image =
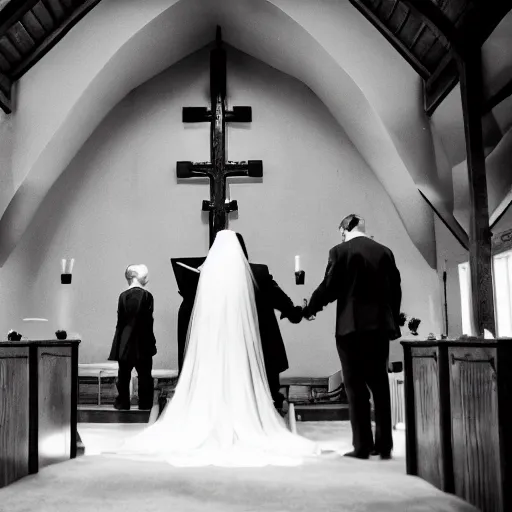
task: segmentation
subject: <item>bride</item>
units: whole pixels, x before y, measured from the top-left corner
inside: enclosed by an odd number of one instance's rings
[[[274,407],[266,377],[255,303],[253,278],[249,264],[233,231],[223,230],[218,233],[202,268],[188,334],[185,362],[173,398],[168,403],[158,420],[141,433],[126,442],[122,451],[157,456],[176,466],[202,466],[206,465],[233,466],[298,465],[307,457],[319,454],[320,448],[311,441],[290,432]]]

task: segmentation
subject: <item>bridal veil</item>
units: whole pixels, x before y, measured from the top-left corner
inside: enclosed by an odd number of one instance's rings
[[[230,466],[299,465],[305,457],[320,453],[315,443],[290,432],[274,407],[266,377],[258,325],[253,278],[249,264],[233,231],[225,230],[219,232],[202,268],[189,328],[185,360],[173,398],[168,403],[159,419],[140,434],[129,440],[123,450],[154,455],[178,466],[196,466],[209,465]]]

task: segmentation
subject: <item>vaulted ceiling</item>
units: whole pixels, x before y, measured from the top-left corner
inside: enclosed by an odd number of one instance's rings
[[[0,266],[4,263],[29,224],[46,193],[107,112],[132,89],[214,39],[215,25],[220,24],[227,43],[306,83],[333,114],[389,194],[413,242],[431,266],[435,267],[435,240],[430,206],[435,210],[462,245],[467,245],[467,175],[464,182],[464,138],[455,55],[463,54],[465,46],[484,43],[484,125],[493,197],[489,204],[502,205],[512,185],[506,180],[507,159],[512,147],[510,108],[507,104],[512,82],[512,59],[511,0],[449,0],[267,0],[0,0],[0,104],[13,120],[0,119],[0,164],[5,161],[11,167],[0,194]]]
[[[455,55],[469,43],[481,46],[512,6],[511,0],[386,0],[350,0],[351,4],[378,30],[407,61],[425,82],[424,94],[426,112],[430,115],[459,80]],[[17,80],[65,36],[67,32],[102,0],[0,0],[0,104],[7,113],[11,111],[11,91],[13,82]],[[508,95],[510,87],[492,97],[484,107],[487,112]]]

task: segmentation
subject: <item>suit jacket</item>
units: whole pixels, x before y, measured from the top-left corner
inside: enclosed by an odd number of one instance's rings
[[[153,330],[153,318],[154,300],[152,294],[148,291],[139,287],[134,287],[126,290],[120,294],[118,305],[118,316],[116,329],[109,358],[109,360],[122,361],[135,361],[151,357],[157,353],[156,345],[156,341]]]
[[[332,248],[329,253],[329,257],[324,279],[314,292],[304,312],[305,316],[315,315],[331,302],[337,301],[336,336],[343,336],[363,331],[378,331],[387,335],[390,340],[400,337],[399,318],[402,292],[400,274],[396,266],[392,250],[367,237],[359,236]]]
[[[255,297],[263,354],[267,373],[279,373],[288,369],[288,362],[285,347],[274,310],[281,311],[281,318],[289,318],[293,323],[298,323],[302,317],[301,307],[295,307],[292,301],[276,283],[270,273],[266,265],[249,263],[256,282]],[[180,371],[182,367],[187,333],[195,298],[195,289],[193,293],[183,296],[183,300],[178,313],[178,357]],[[205,257],[201,262],[198,258],[198,266],[204,262]]]
[[[281,314],[280,318],[287,318],[293,323],[299,323],[302,317],[302,309],[294,305],[292,301],[274,280],[266,265],[250,263],[250,266],[256,282],[255,297],[262,347],[267,374],[281,373],[289,367],[283,340],[274,310],[278,310]]]

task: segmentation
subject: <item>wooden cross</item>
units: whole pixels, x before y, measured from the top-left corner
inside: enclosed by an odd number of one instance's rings
[[[210,111],[205,107],[183,107],[183,123],[210,122],[210,148],[211,158],[210,162],[193,162],[183,161],[177,162],[177,175],[178,179],[198,177],[208,177],[210,181],[210,200],[203,201],[202,210],[209,212],[210,237],[210,247],[219,231],[227,228],[227,213],[238,210],[237,201],[226,202],[226,177],[243,176],[261,178],[263,174],[262,160],[253,160],[237,162],[227,162],[225,152],[225,122],[252,122],[252,112],[251,107],[233,107],[232,111],[226,110],[226,54],[222,46],[221,29],[217,26],[216,41],[216,47],[211,51],[210,60],[210,85],[211,107]]]

